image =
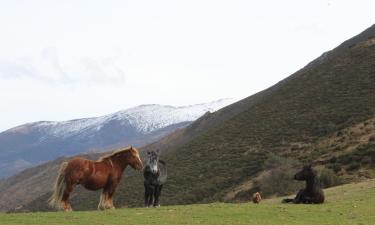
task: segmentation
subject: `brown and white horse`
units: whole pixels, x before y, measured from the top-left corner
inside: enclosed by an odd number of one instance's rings
[[[54,207],[61,209],[61,208],[65,211],[72,211],[72,209],[69,201],[69,197],[75,185],[80,184],[89,190],[94,190],[103,189],[98,207],[98,209],[114,209],[112,198],[116,188],[120,181],[124,170],[128,165],[137,170],[142,170],[143,166],[138,150],[135,148],[130,146],[130,147],[116,151],[111,154],[102,157],[98,160],[94,161],[82,158],[74,158],[67,162],[62,163],[60,170],[53,189],[53,193],[49,200],[49,204]]]

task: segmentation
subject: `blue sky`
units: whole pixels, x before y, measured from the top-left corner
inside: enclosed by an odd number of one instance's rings
[[[0,47],[0,131],[23,123],[41,120],[61,120],[102,115],[141,104],[153,103],[175,105],[193,104],[229,97],[241,99],[268,87],[299,69],[315,58],[375,23],[375,1],[324,0],[304,1],[299,0],[269,1],[233,0],[229,1],[211,0],[168,1],[140,0],[135,1],[31,0],[0,0],[0,26],[1,30]]]

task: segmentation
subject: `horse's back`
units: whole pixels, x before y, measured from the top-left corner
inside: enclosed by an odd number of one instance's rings
[[[314,197],[314,199],[313,203],[317,204],[321,204],[324,203],[325,199],[325,195],[324,194],[323,189],[320,189],[316,194]]]
[[[68,162],[68,167],[76,169],[84,169],[90,167],[93,162],[94,161],[90,160],[84,158],[78,157],[76,157],[74,158],[69,161]]]
[[[67,166],[65,175],[72,179],[74,181],[78,182],[82,177],[86,176],[91,173],[93,164],[93,161],[86,159],[78,157],[75,157],[69,161]]]

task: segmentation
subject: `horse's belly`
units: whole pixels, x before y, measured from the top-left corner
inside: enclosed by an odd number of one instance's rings
[[[106,185],[108,180],[108,176],[92,175],[94,176],[91,176],[83,182],[80,184],[83,185],[86,189],[93,190],[97,190],[102,188]]]

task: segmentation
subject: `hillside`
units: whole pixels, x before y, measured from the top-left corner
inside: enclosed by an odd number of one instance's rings
[[[92,211],[65,213],[61,212],[41,213],[0,214],[0,219],[3,225],[12,224],[24,225],[31,224],[111,224],[204,224],[245,224],[274,225],[284,224],[297,225],[336,224],[344,225],[361,224],[374,224],[373,206],[375,203],[375,181],[371,180],[365,182],[353,184],[345,185],[324,190],[328,201],[322,205],[288,205],[280,203],[280,198],[263,201],[259,204],[248,203],[246,204],[225,204],[221,203],[194,205],[168,206],[159,208],[123,208],[104,212]]]
[[[233,99],[223,99],[217,101],[206,103],[179,107],[160,105],[143,105],[114,113],[100,117],[79,119],[59,122],[44,121],[25,124],[0,133],[0,168],[2,172],[0,178],[6,177],[24,169],[61,156],[70,156],[90,151],[102,151],[121,146],[132,145],[140,147],[158,140],[166,135],[186,126],[207,112],[213,112],[233,102]]]
[[[272,87],[213,113],[206,114],[201,118],[184,129],[170,135],[144,149],[159,147],[165,151],[161,157],[169,164],[169,180],[163,191],[162,204],[182,204],[240,200],[250,190],[259,190],[270,195],[280,195],[295,191],[298,186],[287,187],[294,169],[307,162],[312,162],[321,170],[330,172],[332,179],[340,177],[341,182],[349,182],[374,177],[375,147],[375,70],[375,25],[346,43],[352,43],[343,49],[342,45],[318,58],[299,71]],[[142,176],[129,169],[115,195],[115,206],[142,206],[143,193]],[[77,189],[78,194],[73,198],[73,208],[80,210],[96,208],[99,194]],[[47,210],[46,201],[50,194],[43,191],[37,192],[39,197],[24,206],[21,210]],[[282,177],[288,182],[274,184],[273,180]],[[30,179],[35,193],[39,185]],[[280,190],[266,190],[274,185]],[[46,179],[52,180],[51,175],[45,175]]]

